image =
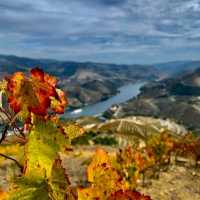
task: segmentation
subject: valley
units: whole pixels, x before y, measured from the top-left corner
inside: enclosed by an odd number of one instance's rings
[[[123,65],[98,63],[86,62],[85,63],[65,61],[50,60],[36,59],[24,58],[13,56],[6,56],[0,55],[0,74],[2,78],[5,74],[10,74],[14,72],[19,71],[27,72],[30,68],[35,67],[39,67],[55,76],[59,79],[59,86],[67,93],[69,102],[68,109],[79,108],[89,104],[93,104],[106,99],[118,93],[118,88],[122,86],[130,83],[134,83],[138,81],[145,81],[157,79],[159,76],[158,70],[154,66],[150,65]]]
[[[75,110],[78,113],[81,108],[81,113],[74,116],[70,115],[66,119],[65,114],[60,121],[49,114],[49,124],[54,125],[47,129],[42,128],[48,126],[44,119],[41,123],[46,123],[45,126],[41,126],[43,132],[38,131],[38,137],[42,137],[44,133],[44,158],[49,157],[46,154],[46,148],[54,148],[52,141],[57,143],[57,139],[50,128],[54,128],[61,131],[58,137],[68,138],[70,142],[63,150],[58,153],[60,166],[62,170],[67,171],[68,183],[74,190],[74,195],[80,195],[79,187],[87,187],[91,184],[89,179],[90,177],[86,175],[93,162],[103,162],[99,157],[108,162],[91,169],[96,171],[100,167],[108,166],[126,181],[130,188],[138,191],[145,195],[149,195],[155,200],[163,199],[170,200],[176,199],[187,200],[189,196],[196,200],[200,198],[199,185],[199,172],[200,160],[199,147],[200,143],[199,138],[194,135],[198,133],[199,127],[199,118],[200,108],[199,99],[200,71],[198,68],[189,72],[181,72],[182,75],[175,75],[162,79],[162,73],[157,70],[145,72],[147,66],[138,66],[134,68],[126,65],[126,69],[120,70],[115,64],[115,67],[108,65],[107,68],[101,64],[101,67],[82,66],[71,74],[66,76],[55,68],[53,74],[59,74],[59,86],[63,89],[67,90],[69,99],[69,113]],[[21,136],[19,137],[14,130],[10,135],[10,131],[1,146],[0,152],[21,160],[23,156],[19,152],[27,146],[26,142],[31,140],[31,135],[25,135],[29,140],[23,140]],[[8,185],[9,169],[13,167],[13,176],[20,177],[21,173],[13,161],[4,156],[1,160],[0,175],[1,179],[0,184],[0,195],[5,194],[8,190]],[[33,154],[35,158],[35,152],[42,153],[41,146],[37,152],[33,147]],[[188,189],[194,180],[196,187]],[[30,67],[23,66],[26,74]],[[60,146],[65,140],[63,139],[58,142]],[[94,93],[99,98],[94,98]],[[75,102],[80,101],[77,106]],[[85,104],[90,104],[84,108]],[[17,141],[20,145],[16,146]],[[23,191],[20,195],[24,196]]]
[[[172,119],[179,123],[184,125],[191,130],[199,132],[200,128],[199,122],[200,116],[200,105],[199,101],[200,89],[200,70],[197,68],[200,67],[200,61],[180,61],[149,65],[135,65],[111,64],[87,62],[83,63],[78,62],[36,59],[0,55],[0,71],[1,76],[7,75],[17,71],[22,71],[27,72],[31,67],[36,66],[41,68],[57,77],[59,81],[59,86],[67,93],[68,99],[68,109],[66,113],[71,113],[75,110],[84,108],[84,112],[75,114],[74,117],[99,114],[105,111],[104,116],[110,118],[116,118],[130,116],[134,115],[149,116],[166,119],[167,118]],[[138,82],[146,82],[138,96],[130,96],[119,101],[111,100],[118,98],[120,87],[130,84],[135,84]],[[118,109],[113,112],[109,108],[114,104],[119,104]],[[134,88],[128,88],[125,96],[134,93]]]
[[[200,88],[199,82],[200,74],[200,70],[196,68],[196,70],[192,72],[186,73],[177,77],[169,78],[159,81],[154,81],[145,85],[141,89],[141,93],[137,97],[133,98],[127,102],[120,104],[120,112],[114,117],[122,117],[136,115],[149,116],[153,116],[157,118],[172,119],[178,123],[185,125],[189,129],[195,132],[200,133],[200,100],[199,102]],[[104,114],[107,116],[113,116],[112,111],[108,111]]]

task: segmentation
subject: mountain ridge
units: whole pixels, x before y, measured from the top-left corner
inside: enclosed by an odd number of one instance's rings
[[[51,60],[40,60],[14,56],[8,56],[0,55],[0,74],[2,79],[6,75],[11,74],[17,71],[27,72],[30,68],[35,67],[39,67],[58,78],[60,87],[65,90],[68,94],[69,104],[69,108],[74,108],[81,107],[88,104],[92,104],[105,99],[117,93],[119,87],[131,82],[136,82],[139,80],[152,80],[157,78],[159,73],[155,67],[147,65],[124,65],[108,64],[100,63],[84,62],[86,63],[76,62],[61,61]]]
[[[35,67],[39,67],[58,78],[60,87],[65,90],[68,94],[69,102],[69,108],[78,108],[86,105],[95,103],[108,98],[118,92],[118,88],[126,84],[130,83],[134,83],[138,81],[146,81],[159,80],[163,79],[167,77],[174,77],[178,74],[187,74],[187,73],[195,70],[199,66],[200,68],[200,61],[177,61],[157,64],[153,65],[149,65],[133,64],[132,65],[91,62],[60,61],[55,59],[37,59],[22,57],[11,55],[0,55],[0,77],[2,78],[6,75],[11,74],[17,71],[27,72],[30,68]],[[198,78],[195,82],[199,84]]]

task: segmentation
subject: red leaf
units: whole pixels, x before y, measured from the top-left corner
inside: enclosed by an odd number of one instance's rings
[[[43,82],[44,80],[44,73],[41,69],[37,68],[33,68],[32,70],[31,68],[30,74],[31,72],[31,77],[34,79],[36,79]]]
[[[127,191],[120,190],[116,192],[109,197],[108,200],[150,200],[152,199],[148,196],[145,196],[140,193],[136,191],[126,190]]]
[[[65,107],[67,103],[64,92],[60,90],[56,89],[57,82],[56,78],[45,73],[41,69],[35,68],[30,71],[30,76],[26,77],[23,73],[19,72],[14,73],[8,80],[7,88],[8,94],[8,101],[11,107],[15,113],[22,111],[31,112],[37,115],[46,116],[48,108],[52,105],[52,101],[54,101],[53,106],[50,108],[55,112],[60,114],[64,112]]]

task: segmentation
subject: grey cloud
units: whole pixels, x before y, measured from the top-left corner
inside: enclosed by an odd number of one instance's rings
[[[121,62],[130,62],[129,56],[138,58],[143,56],[147,56],[147,62],[150,57],[154,55],[163,59],[166,52],[173,51],[178,51],[177,55],[185,55],[188,47],[191,52],[194,48],[194,54],[196,57],[196,50],[200,45],[198,41],[200,36],[199,32],[200,22],[200,0],[158,0],[154,1],[150,0],[69,0],[33,0],[35,1],[20,0],[16,1],[12,0],[1,0],[0,5],[0,38],[2,41],[0,47],[0,53],[6,53],[19,54],[23,56],[40,56],[62,59],[64,58],[86,60],[90,59],[94,60],[102,57],[102,61],[106,61],[105,58],[110,59],[116,55],[121,53]],[[151,56],[148,55],[151,48]],[[112,62],[112,60],[107,61]]]

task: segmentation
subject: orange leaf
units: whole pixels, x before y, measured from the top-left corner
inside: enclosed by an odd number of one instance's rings
[[[89,182],[93,182],[94,180],[95,173],[95,169],[96,167],[101,165],[104,164],[108,164],[110,165],[111,163],[108,153],[104,150],[100,148],[97,149],[92,161],[88,167],[87,170],[88,180]]]
[[[41,69],[35,68],[30,71],[30,76],[26,77],[23,73],[19,72],[14,73],[10,78],[7,78],[8,84],[7,83],[8,101],[10,106],[16,114],[21,111],[31,112],[37,115],[44,116],[47,114],[47,110],[52,106],[52,110],[57,113],[63,113],[67,102],[64,92],[56,88],[57,81],[56,78],[45,73]],[[52,99],[53,101],[55,103],[52,103]]]
[[[4,200],[8,199],[8,193],[3,191],[0,189],[0,200]]]
[[[65,109],[66,104],[67,106],[67,101],[65,97],[65,93],[61,90],[60,89],[56,89],[57,94],[57,98],[53,97],[51,99],[51,105],[50,105],[52,110],[57,113],[59,114],[63,114]]]

